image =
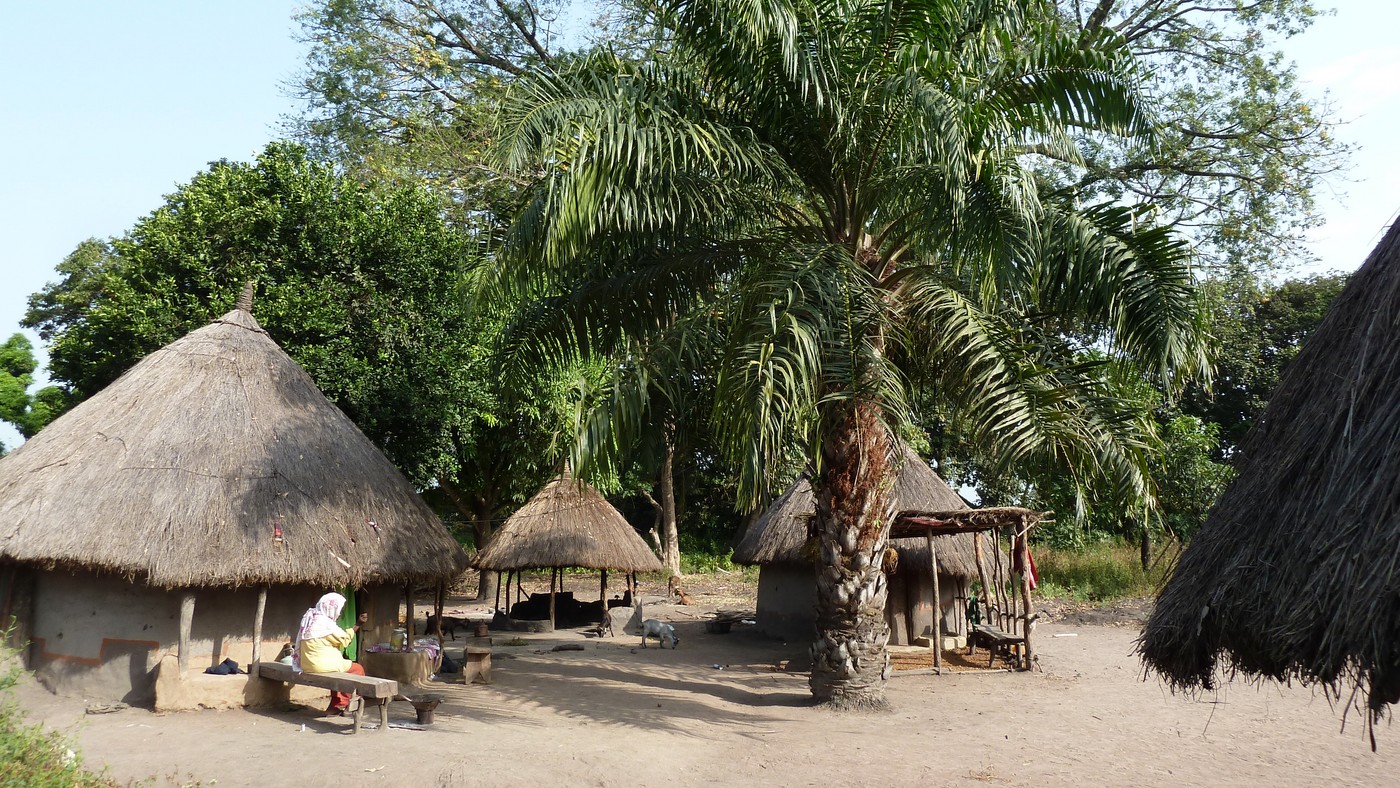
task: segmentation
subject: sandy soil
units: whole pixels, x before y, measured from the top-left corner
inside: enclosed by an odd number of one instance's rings
[[[159,715],[139,709],[85,716],[82,699],[56,697],[35,686],[22,687],[21,699],[34,718],[75,733],[89,764],[106,765],[117,780],[192,776],[207,786],[445,786],[634,786],[639,784],[797,786],[1129,786],[1235,785],[1248,786],[1400,785],[1400,730],[1383,726],[1377,732],[1381,752],[1372,754],[1356,716],[1340,735],[1341,713],[1308,689],[1234,685],[1201,699],[1172,696],[1154,680],[1144,682],[1132,651],[1135,628],[1046,624],[1037,629],[1042,672],[903,676],[889,683],[893,711],[881,714],[841,714],[809,706],[805,676],[774,669],[794,652],[742,630],[726,636],[705,635],[699,622],[679,620],[682,643],[677,650],[639,649],[635,638],[591,640],[573,632],[531,637],[525,646],[497,647],[494,685],[441,685],[448,696],[430,730],[348,733],[348,721],[319,718],[314,711],[207,711]],[[549,652],[562,639],[586,643],[583,652]],[[412,719],[411,706],[393,703],[394,721]]]

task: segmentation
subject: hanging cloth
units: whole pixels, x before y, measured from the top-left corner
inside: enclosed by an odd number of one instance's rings
[[[354,589],[347,587],[340,591],[346,602],[336,622],[341,629],[354,632],[354,636],[351,641],[342,651],[344,657],[355,662],[358,658],[359,632],[352,629],[358,622],[358,613]]]
[[[1027,546],[1024,554],[1029,560],[1029,585],[1031,590],[1036,590],[1038,586],[1038,572],[1036,568],[1033,556]],[[1026,567],[1023,566],[1022,551],[1018,549],[1015,552],[1013,562],[1013,571],[1023,576],[1027,576]]]

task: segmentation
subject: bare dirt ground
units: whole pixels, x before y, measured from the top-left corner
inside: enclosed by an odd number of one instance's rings
[[[1341,712],[1309,689],[1234,684],[1203,698],[1172,696],[1153,678],[1145,682],[1132,652],[1136,627],[1048,623],[1036,629],[1042,672],[902,676],[890,681],[888,714],[843,714],[809,706],[805,675],[776,671],[773,666],[796,651],[746,631],[707,636],[699,621],[671,614],[683,639],[678,650],[640,649],[636,638],[589,639],[575,632],[530,636],[525,646],[497,646],[494,685],[442,684],[448,697],[430,730],[349,733],[349,721],[316,717],[316,711],[206,711],[159,715],[139,709],[85,717],[83,699],[56,697],[31,684],[20,693],[33,718],[75,734],[89,765],[107,766],[118,781],[175,775],[211,786],[338,786],[632,786],[646,784],[681,786],[1148,786],[1221,785],[1258,786],[1400,785],[1400,730],[1383,725],[1377,732],[1380,753],[1372,754],[1357,715],[1340,735]],[[393,721],[413,719],[407,703],[393,703]],[[549,652],[560,641],[582,642],[582,652]]]

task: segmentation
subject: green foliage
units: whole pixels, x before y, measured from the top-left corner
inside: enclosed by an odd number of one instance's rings
[[[501,167],[532,181],[532,200],[516,217],[507,240],[508,265],[494,267],[487,285],[538,305],[512,329],[513,361],[526,368],[618,353],[708,314],[721,315],[722,349],[713,367],[680,366],[685,372],[715,375],[712,426],[724,459],[737,466],[739,506],[756,506],[788,469],[794,444],[815,467],[826,431],[856,402],[875,403],[897,425],[916,407],[941,407],[991,455],[1009,463],[1037,460],[1113,477],[1115,485],[1144,494],[1143,418],[1123,412],[1092,368],[1075,362],[1072,338],[1085,337],[1110,350],[1115,361],[1164,382],[1205,368],[1199,314],[1182,244],[1140,209],[1108,204],[1079,210],[1073,200],[1042,195],[1026,154],[1076,155],[1070,128],[1150,138],[1153,131],[1136,64],[1112,40],[1084,48],[1043,4],[934,2],[906,15],[879,3],[784,2],[757,7],[674,0],[652,9],[666,48],[637,63],[607,50],[550,66],[515,82],[503,107],[496,155]]]
[[[319,387],[421,487],[439,487],[438,504],[486,527],[505,508],[534,492],[554,467],[556,436],[569,428],[568,381],[564,375],[528,375],[510,390],[503,389],[490,353],[502,321],[486,313],[472,314],[461,292],[463,270],[474,249],[467,237],[444,222],[444,201],[421,186],[357,181],[291,143],[273,143],[253,163],[216,162],[166,199],[165,203],[111,243],[86,241],[59,267],[63,278],[32,297],[24,323],[51,341],[50,374],[78,400],[92,395],[145,355],[230,309],[245,280],[256,280],[259,290],[252,310],[272,337],[308,372]]]
[[[1228,459],[1265,407],[1286,368],[1322,320],[1334,299],[1339,295],[1350,277],[1345,274],[1321,274],[1274,284],[1238,268],[1228,277],[1210,282],[1207,288],[1212,306],[1211,332],[1218,342],[1216,379],[1211,387],[1188,386],[1180,410],[1220,426],[1221,441],[1216,457]]]
[[[12,424],[26,440],[68,409],[69,402],[65,392],[58,386],[48,386],[30,393],[37,364],[30,341],[23,334],[16,333],[0,346],[0,421]]]
[[[1277,271],[1311,256],[1302,244],[1305,232],[1322,221],[1314,209],[1314,192],[1327,177],[1344,169],[1350,149],[1334,135],[1338,120],[1323,96],[1309,95],[1299,86],[1296,66],[1280,51],[1282,41],[1303,31],[1323,12],[1310,0],[1265,0],[1261,2],[1183,4],[1174,0],[1119,0],[1115,2],[1055,1],[1065,19],[1089,38],[1109,30],[1151,70],[1158,130],[1154,148],[1124,146],[1116,139],[1087,137],[1081,141],[1082,161],[1046,169],[1057,183],[1096,195],[1150,202],[1165,222],[1192,234],[1198,265],[1214,272],[1241,265],[1256,271]]]
[[[1106,602],[1124,598],[1152,596],[1164,578],[1164,561],[1159,561],[1146,571],[1142,568],[1138,547],[1118,541],[1107,540],[1088,544],[1076,549],[1044,549],[1035,551],[1035,559],[1040,578],[1037,595],[1045,598],[1068,597],[1077,601]]]
[[[732,562],[732,550],[716,551],[712,550],[690,551],[683,549],[681,553],[681,574],[699,574],[740,573],[746,581],[757,581],[759,567],[739,565]]]
[[[0,654],[0,660],[10,664],[0,672],[0,784],[8,788],[110,788],[116,784],[111,780],[85,770],[81,759],[72,748],[72,741],[56,731],[45,730],[41,724],[25,723],[25,715],[14,696],[14,688],[25,673],[16,661],[14,650],[4,649]]]
[[[1220,426],[1193,416],[1179,415],[1163,424],[1163,445],[1153,462],[1153,477],[1157,485],[1157,506],[1152,523],[1159,526],[1178,539],[1188,540],[1197,532],[1217,499],[1235,475],[1233,467],[1218,461]]]

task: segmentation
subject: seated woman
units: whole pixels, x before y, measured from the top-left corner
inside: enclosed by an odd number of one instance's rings
[[[342,629],[336,622],[347,600],[340,593],[327,593],[315,605],[305,613],[302,619],[293,653],[293,664],[297,670],[310,673],[343,672],[364,676],[365,672],[361,665],[344,657],[341,651],[351,643],[356,633],[368,619],[368,613],[360,613],[357,625],[348,630]],[[342,716],[349,705],[351,694],[333,691],[326,715]]]

